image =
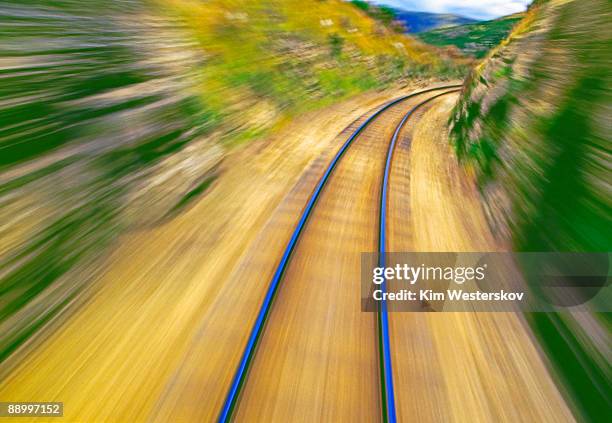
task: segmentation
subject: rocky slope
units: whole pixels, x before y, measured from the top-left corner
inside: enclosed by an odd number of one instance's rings
[[[520,251],[610,251],[612,246],[612,229],[610,222],[612,206],[610,140],[610,116],[612,100],[612,79],[610,54],[612,13],[610,2],[603,0],[561,1],[536,1],[508,38],[475,69],[467,80],[460,100],[451,119],[451,133],[456,153],[468,169],[476,174],[490,224],[500,239],[510,239],[514,249]],[[610,326],[609,313],[573,313],[569,311],[557,314],[535,313],[529,320],[579,413],[588,421],[600,421],[610,411],[609,345],[602,341]]]

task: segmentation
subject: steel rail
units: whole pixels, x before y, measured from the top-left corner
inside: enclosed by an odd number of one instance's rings
[[[251,332],[244,351],[221,410],[218,421],[223,423],[230,421],[231,417],[239,396],[241,388],[245,381],[249,366],[254,356],[258,340],[263,332],[266,319],[269,313],[274,298],[283,275],[290,260],[291,255],[310,215],[325,185],[341,158],[353,142],[364,129],[385,111],[396,104],[418,95],[437,90],[459,87],[461,85],[451,85],[429,88],[400,97],[385,104],[364,121],[350,136],[337,152],[319,181],[309,199],[286,247],[270,283]]]
[[[387,301],[383,295],[383,299],[379,302],[378,313],[379,344],[381,375],[381,393],[383,408],[383,421],[390,423],[396,423],[397,419],[395,407],[395,399],[392,370],[392,366],[388,320],[388,312]],[[458,90],[450,90],[429,98],[418,104],[408,111],[396,128],[389,144],[383,178],[381,192],[379,212],[379,233],[378,256],[378,266],[384,268],[386,261],[386,238],[387,224],[386,220],[388,195],[391,166],[396,144],[400,133],[407,121],[413,114],[418,109],[429,102],[439,97],[460,91]],[[383,280],[380,286],[381,292],[386,293],[386,280],[383,273]]]

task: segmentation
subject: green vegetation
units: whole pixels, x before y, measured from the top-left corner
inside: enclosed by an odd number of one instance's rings
[[[595,353],[588,349],[582,344],[564,321],[569,317],[559,313],[528,313],[526,317],[532,329],[539,340],[563,386],[570,394],[574,403],[578,407],[578,411],[584,421],[595,423],[606,421],[610,414],[612,385],[610,378],[610,371],[609,364],[603,367],[591,356]]]
[[[172,209],[168,213],[166,217],[171,217],[175,215],[186,208],[191,204],[207,190],[218,177],[215,175],[207,176],[192,189],[186,193]]]
[[[608,130],[605,111],[612,101],[609,53],[610,35],[601,33],[598,28],[605,27],[610,13],[609,3],[603,0],[563,1],[550,0],[536,2],[508,38],[473,71],[451,119],[451,135],[456,152],[461,161],[477,175],[483,197],[491,210],[498,210],[499,220],[506,221],[516,251],[610,251],[612,246],[612,229],[610,223],[612,204],[607,186],[610,179]],[[592,328],[580,326],[570,313],[529,313],[527,319],[539,340],[573,405],[584,420],[594,422],[604,421],[609,417],[612,403],[612,384],[609,364],[589,335]],[[609,334],[610,314],[593,312],[593,319]],[[501,207],[495,201],[502,194],[508,201],[509,207]],[[578,337],[575,331],[581,331],[584,336]]]
[[[464,54],[478,58],[483,58],[490,49],[498,45],[502,40],[506,38],[512,29],[522,18],[523,14],[516,14],[497,19],[473,24],[468,24],[438,29],[418,34],[418,37],[427,43],[438,47],[455,46]]]
[[[342,37],[337,34],[334,33],[329,35],[329,39],[331,54],[333,57],[337,58],[341,57],[344,40]]]

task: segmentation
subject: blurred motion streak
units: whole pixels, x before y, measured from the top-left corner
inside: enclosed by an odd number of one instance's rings
[[[89,1],[5,2],[0,5],[0,65],[2,78],[0,112],[0,293],[0,359],[4,359],[75,297],[101,269],[94,263],[120,233],[165,222],[204,192],[216,178],[219,165],[231,147],[259,137],[300,112],[311,110],[368,89],[383,87],[405,73],[405,69],[420,75],[436,74],[453,65],[414,41],[391,32],[342,2],[313,2],[312,11],[304,12],[297,1],[210,1],[205,3],[183,0],[164,2],[131,0],[116,2]],[[334,24],[322,27],[321,18],[331,19]]]
[[[505,41],[491,52],[488,58],[474,69],[468,77],[464,91],[451,117],[451,135],[457,156],[477,179],[488,223],[498,239],[511,239],[515,251],[577,251],[608,252],[612,250],[612,181],[610,148],[612,92],[612,5],[608,0],[550,1],[537,0],[533,3],[524,18]],[[534,313],[527,316],[530,325],[583,418],[593,421],[606,421],[612,413],[612,393],[610,313],[576,312],[570,308],[564,313]]]
[[[214,421],[219,413],[275,268],[306,204],[327,166],[351,133],[386,102],[421,89],[460,83],[471,60],[450,47],[434,47],[406,35],[388,10],[340,0],[57,0],[0,1],[0,401],[63,401],[65,422]],[[389,178],[388,251],[610,251],[612,236],[610,153],[612,7],[609,0],[536,0],[510,33],[470,71],[460,94],[438,99],[417,111],[399,135]],[[393,106],[362,134],[324,191],[285,275],[289,282],[279,294],[235,409],[236,421],[381,419],[379,360],[375,315],[360,312],[359,253],[376,250],[377,201],[387,144],[402,115],[418,101]],[[610,315],[569,310],[561,314],[509,314],[399,313],[390,315],[390,339],[400,421],[607,421],[612,412]]]

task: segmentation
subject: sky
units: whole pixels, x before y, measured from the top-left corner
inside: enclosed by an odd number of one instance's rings
[[[384,4],[406,10],[442,13],[450,13],[472,18],[477,19],[490,19],[522,11],[524,11],[531,0],[372,0],[373,3],[380,4]]]

